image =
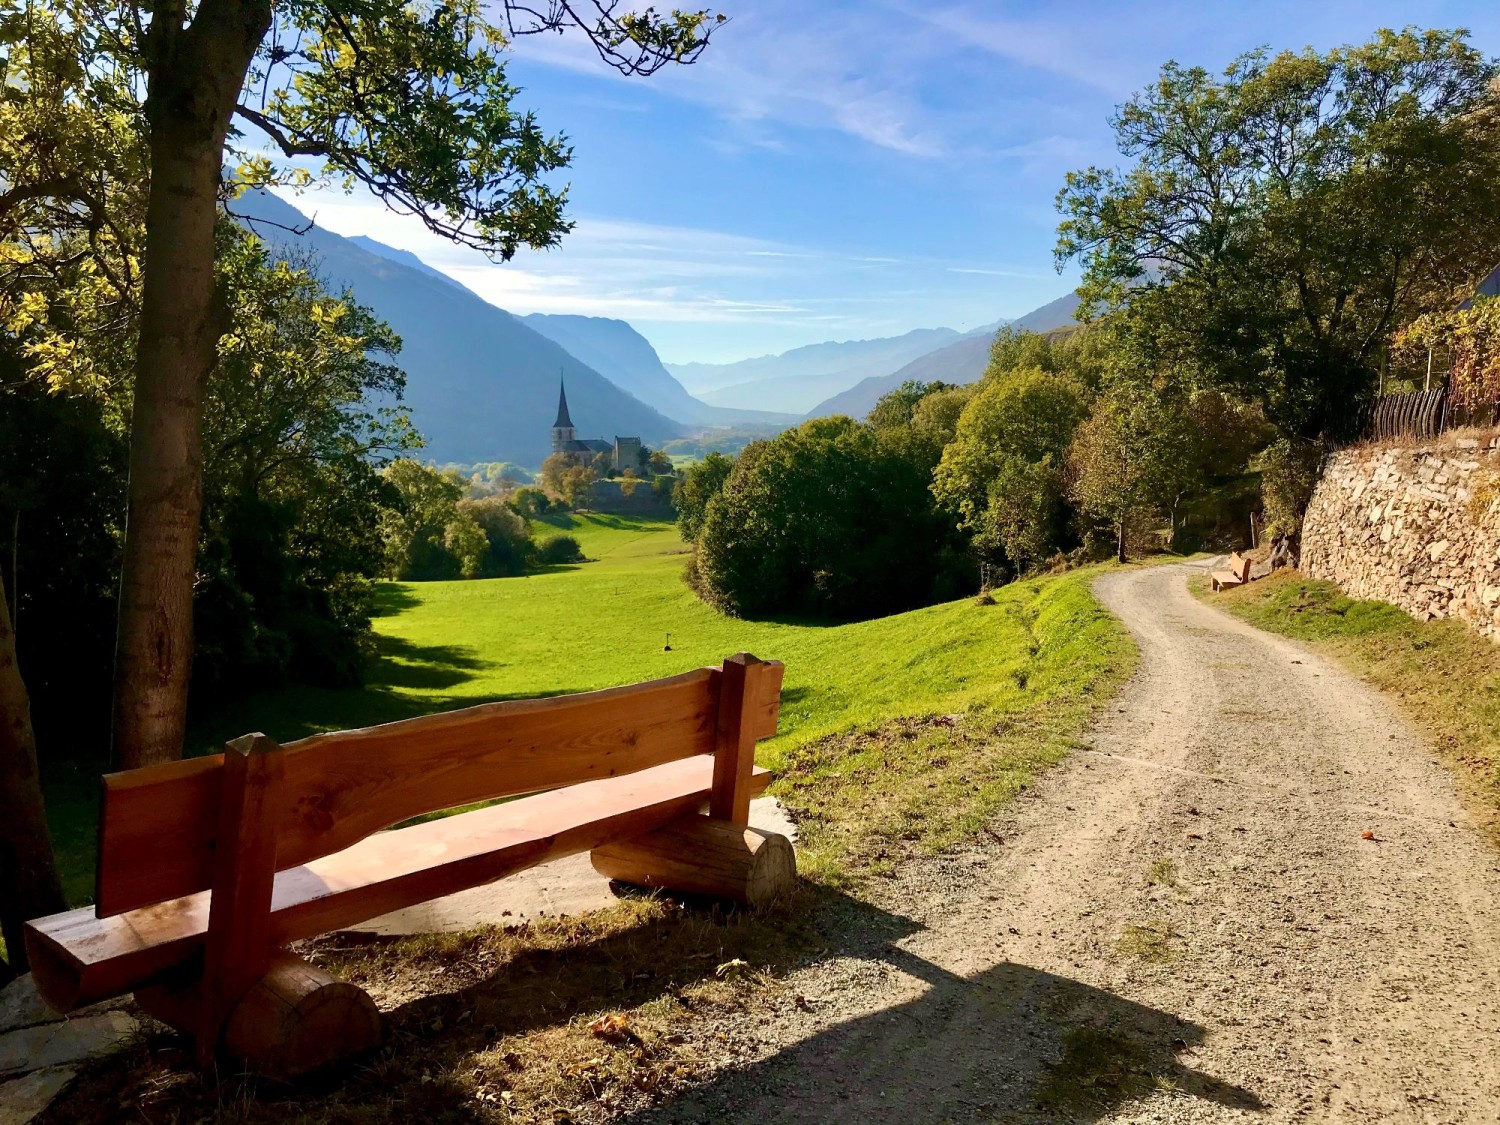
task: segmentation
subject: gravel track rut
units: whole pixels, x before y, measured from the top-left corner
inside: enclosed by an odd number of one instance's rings
[[[1197,602],[1186,584],[1202,567],[1184,564],[1110,573],[1095,591],[1139,640],[1141,669],[1087,736],[1089,744],[1022,798],[981,842],[916,864],[833,913],[829,954],[793,974],[783,995],[715,1025],[737,1060],[710,1082],[631,1118],[641,1122],[1255,1121],[1500,1121],[1500,859],[1464,811],[1452,779],[1389,701],[1320,657]]]

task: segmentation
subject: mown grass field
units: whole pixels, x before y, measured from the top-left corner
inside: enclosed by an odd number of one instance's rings
[[[1262,629],[1293,637],[1329,655],[1396,700],[1416,726],[1424,731],[1467,785],[1475,807],[1493,832],[1500,833],[1500,664],[1495,643],[1458,620],[1420,622],[1387,602],[1348,598],[1332,583],[1308,579],[1295,572],[1282,572],[1235,589],[1203,597]]]
[[[488,701],[588,690],[675,674],[744,651],[786,663],[780,732],[761,746],[760,762],[786,777],[777,787],[784,800],[810,809],[809,861],[831,874],[858,854],[879,863],[882,847],[862,845],[874,834],[944,841],[1026,781],[1033,769],[1060,756],[1089,701],[1108,693],[1132,662],[1128,638],[1088,594],[1089,571],[1004,587],[990,606],[969,599],[855,624],[749,621],[724,617],[703,605],[680,578],[687,550],[668,521],[604,516],[553,517],[553,533],[575,535],[590,561],[520,578],[381,585],[375,626],[380,655],[364,687],[344,691],[301,687],[254,697],[217,714],[194,733],[194,749],[210,752],[231,737],[258,730],[284,742],[321,730],[361,726]],[[57,786],[54,813],[70,897],[83,900],[91,883],[93,780],[81,778],[75,787]],[[933,745],[973,741],[972,754],[938,753]],[[817,823],[827,822],[827,847],[820,850]],[[1012,716],[1000,735],[990,715]],[[1049,704],[1045,723],[1028,709]]]

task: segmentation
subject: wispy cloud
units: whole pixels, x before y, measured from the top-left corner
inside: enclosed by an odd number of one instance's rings
[[[1119,20],[1105,21],[1109,36],[1103,50],[1097,50],[1089,32],[1089,20],[1076,18],[1012,18],[996,15],[986,6],[901,5],[909,17],[941,31],[961,43],[1022,66],[1037,69],[1078,84],[1118,96],[1128,92],[1139,74],[1138,66],[1131,65],[1132,53],[1128,48],[1129,34]]]
[[[934,159],[948,147],[916,91],[923,66],[939,52],[938,35],[917,35],[885,18],[866,19],[830,6],[805,4],[797,0],[769,0],[736,16],[718,35],[711,48],[710,63],[659,73],[653,80],[652,91],[707,106],[736,127],[736,136],[716,138],[711,144],[726,151],[748,148],[784,149],[784,140],[766,129],[831,129],[902,155]],[[530,61],[604,78],[619,78],[577,37],[549,37],[525,44],[525,57]]]

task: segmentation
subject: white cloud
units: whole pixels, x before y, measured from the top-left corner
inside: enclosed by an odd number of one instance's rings
[[[650,82],[651,91],[709,107],[735,126],[734,136],[715,138],[712,145],[728,153],[753,148],[785,149],[785,141],[766,127],[833,129],[902,155],[924,158],[940,156],[947,145],[915,91],[923,66],[939,53],[938,36],[915,33],[911,27],[879,16],[859,18],[829,8],[786,0],[770,0],[735,16],[718,34],[698,65],[662,70]],[[518,58],[602,78],[619,78],[579,36],[548,36],[518,44]]]

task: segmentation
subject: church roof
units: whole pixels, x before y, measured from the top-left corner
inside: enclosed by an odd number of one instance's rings
[[[1500,266],[1497,266],[1478,286],[1472,296],[1461,302],[1457,307],[1461,311],[1470,309],[1477,298],[1486,297],[1500,297]]]
[[[563,443],[562,450],[572,453],[610,453],[613,449],[611,443],[598,439],[577,439]]]
[[[553,428],[573,428],[573,424],[570,418],[565,392],[565,387],[560,376],[559,404],[557,417]]]

